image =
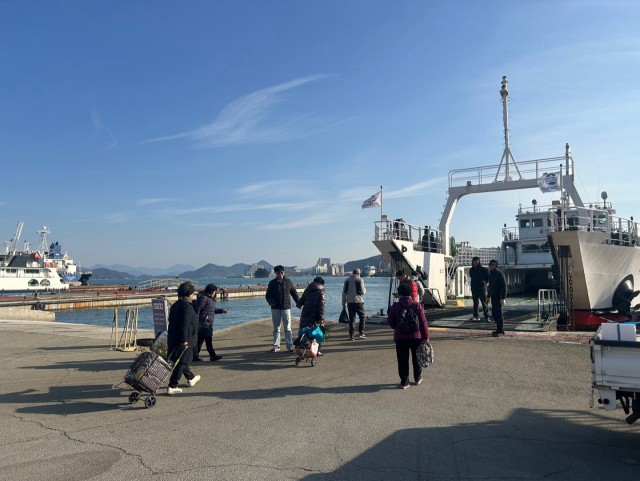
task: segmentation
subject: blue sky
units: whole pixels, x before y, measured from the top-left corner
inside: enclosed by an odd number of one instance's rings
[[[36,1],[0,3],[0,107],[0,225],[3,239],[11,239],[17,220],[25,221],[24,237],[36,244],[35,230],[46,224],[71,255],[85,265],[118,263],[158,267],[179,263],[227,265],[260,260],[307,267],[323,256],[342,262],[378,254],[371,242],[378,209],[361,210],[360,203],[384,185],[386,215],[412,223],[437,225],[445,200],[449,170],[498,163],[503,150],[500,77],[509,76],[512,150],[517,160],[561,156],[566,142],[571,143],[583,199],[594,202],[604,188],[621,216],[636,215],[639,141],[640,4],[633,2],[458,2],[308,1],[268,2]],[[533,190],[464,198],[451,223],[451,234],[478,246],[499,245],[501,224],[513,225],[518,202],[548,204],[552,195]]]

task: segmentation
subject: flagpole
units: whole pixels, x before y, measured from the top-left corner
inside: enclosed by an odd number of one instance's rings
[[[380,198],[381,216],[381,226],[382,228],[383,212],[383,196],[382,192],[383,188],[381,185]]]

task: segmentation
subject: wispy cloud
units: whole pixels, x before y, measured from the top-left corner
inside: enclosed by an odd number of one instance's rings
[[[189,227],[217,227],[230,225],[227,223],[194,223],[192,224],[188,224]]]
[[[315,192],[316,186],[312,182],[303,180],[283,179],[281,180],[274,180],[255,183],[238,188],[234,191],[240,197],[245,199],[256,198],[268,198],[273,200],[279,198],[285,198],[308,197]]]
[[[262,230],[271,230],[290,229],[328,224],[336,221],[336,216],[330,212],[321,214],[309,216],[290,222],[281,222],[266,224],[259,227]]]
[[[317,206],[317,202],[313,201],[305,201],[307,202],[289,203],[250,204],[232,204],[224,206],[209,206],[193,208],[175,209],[165,209],[158,212],[159,214],[170,215],[184,215],[201,213],[204,214],[209,214],[229,212],[242,211],[268,210],[289,211],[301,210]]]
[[[268,125],[266,121],[272,107],[283,99],[283,93],[294,88],[326,77],[326,75],[312,75],[293,80],[276,86],[263,89],[239,98],[228,105],[221,111],[213,122],[188,132],[151,139],[141,143],[151,143],[186,138],[196,142],[196,146],[206,148],[253,143],[263,143],[283,141],[302,137],[310,134],[320,129],[319,120],[306,114],[285,117],[275,121]]]
[[[93,110],[91,113],[91,118],[94,128],[96,134],[105,134],[109,137],[110,141],[108,145],[99,151],[98,153],[107,151],[117,146],[118,145],[118,141],[112,133],[109,128],[106,127],[102,121],[97,111]]]
[[[129,214],[124,212],[120,212],[118,213],[114,213],[106,216],[104,220],[106,223],[110,223],[113,224],[126,222],[130,220]]]
[[[449,178],[445,176],[434,178],[405,187],[396,189],[387,189],[383,190],[383,199],[398,198],[422,195],[437,194],[443,194],[439,188],[444,188],[448,179]],[[364,201],[372,195],[379,191],[381,187],[361,187],[342,191],[337,197],[338,201],[345,202]]]
[[[147,198],[145,199],[138,199],[136,202],[137,205],[142,206],[150,205],[165,202],[175,201],[179,199],[171,198]]]

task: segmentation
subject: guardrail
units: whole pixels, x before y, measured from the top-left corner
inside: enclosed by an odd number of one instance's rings
[[[637,246],[640,242],[638,235],[638,223],[631,219],[627,219],[612,215],[609,210],[575,207],[566,208],[564,207],[558,207],[550,209],[551,226],[549,228],[549,232],[574,231],[582,231],[608,233],[608,237],[604,242],[605,244],[626,246]]]
[[[443,253],[442,236],[440,232],[427,226],[418,226],[406,223],[401,219],[395,219],[397,220],[375,221],[375,230],[374,241],[391,240],[395,240],[408,241],[414,243],[414,249],[419,251],[437,253]]]
[[[514,241],[519,239],[519,230],[517,227],[507,228],[506,227],[502,229],[502,234],[504,242],[505,241]]]
[[[194,280],[175,278],[161,278],[157,279],[152,279],[141,281],[138,285],[138,290],[143,290],[162,287],[167,288],[177,288],[181,284],[185,282],[191,282],[197,290],[199,286],[198,282]]]
[[[492,165],[472,168],[453,170],[449,172],[449,187],[465,186],[469,183],[477,185],[492,183],[495,181],[500,165]],[[545,173],[550,172],[556,172],[561,170],[561,164],[566,163],[566,157],[557,157],[517,162],[518,169],[524,179],[529,179],[538,178]],[[512,171],[513,176],[517,175],[517,170]]]

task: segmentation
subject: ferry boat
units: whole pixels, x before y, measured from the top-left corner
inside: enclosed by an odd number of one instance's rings
[[[364,267],[364,275],[368,277],[374,277],[376,273],[376,267],[371,265],[368,265]]]
[[[31,252],[30,244],[25,241],[23,252],[17,249],[24,223],[19,222],[13,239],[5,242],[5,250],[0,256],[0,291],[7,292],[19,292],[57,290],[67,290],[70,282],[79,282],[86,283],[92,272],[82,272],[65,251],[64,255],[60,245],[57,241],[48,246],[46,235],[50,233],[46,226],[37,232],[41,237],[40,246],[35,252]]]
[[[437,229],[408,224],[403,219],[389,220],[383,215],[375,224],[373,243],[393,269],[417,270],[426,289],[424,302],[442,305],[452,290],[452,284],[466,284],[466,277],[452,254],[449,229],[452,216],[458,203],[462,198],[472,194],[539,188],[543,192],[559,192],[562,199],[552,202],[548,208],[519,209],[517,230],[504,228],[501,252],[502,268],[509,286],[516,285],[527,277],[551,282],[553,270],[557,275],[561,293],[566,303],[568,322],[576,327],[616,320],[626,320],[640,304],[640,293],[635,287],[640,281],[640,241],[637,223],[630,219],[619,218],[603,194],[603,204],[585,206],[575,186],[575,167],[569,144],[565,145],[564,156],[517,162],[511,151],[509,139],[508,104],[511,100],[507,87],[507,78],[503,76],[500,93],[503,106],[504,150],[499,164],[449,171],[448,197]]]

